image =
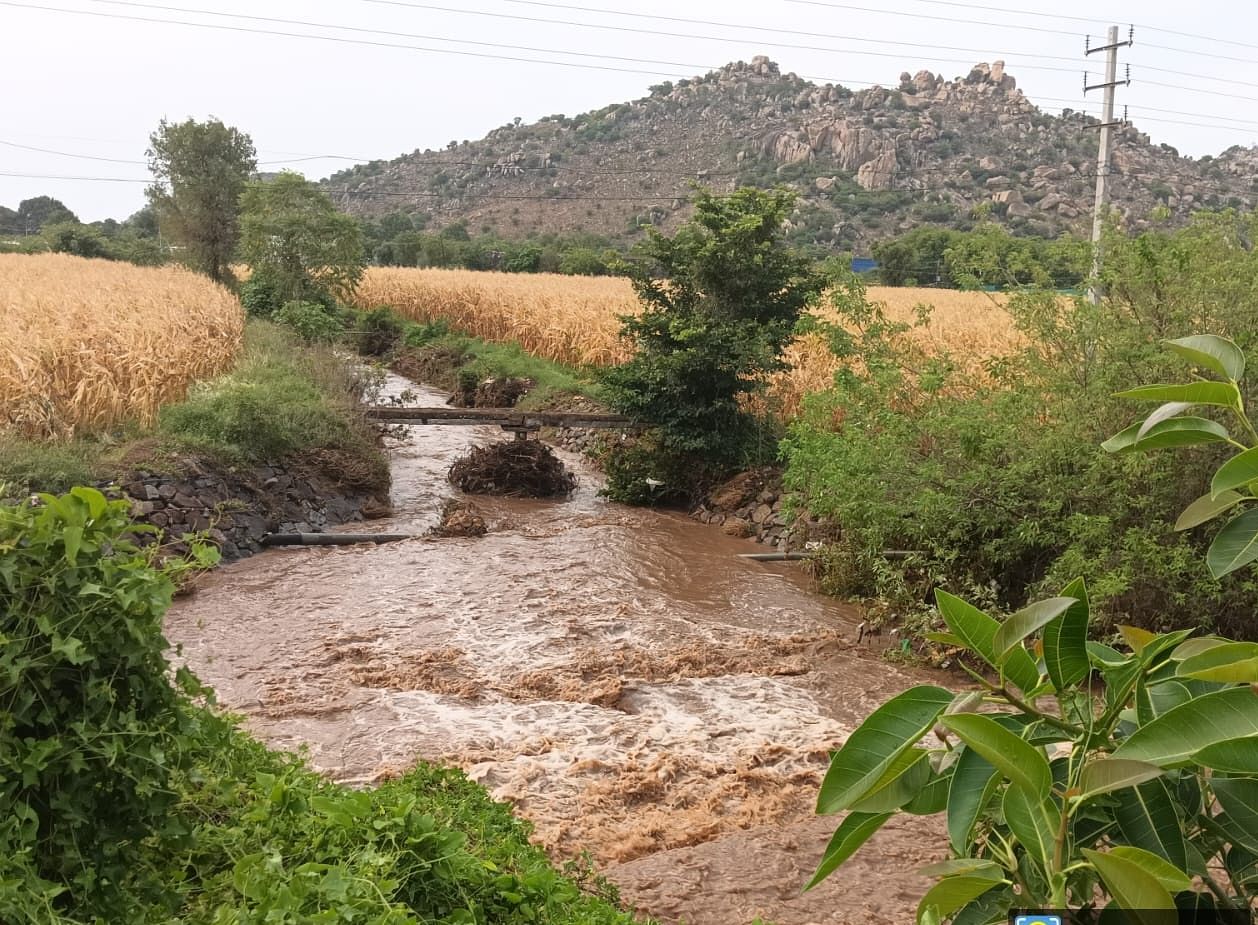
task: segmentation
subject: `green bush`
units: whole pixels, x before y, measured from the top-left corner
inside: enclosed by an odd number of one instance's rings
[[[329,311],[324,305],[314,302],[291,301],[285,303],[274,315],[275,321],[294,329],[306,343],[332,343],[345,331],[344,319],[335,311]]]
[[[406,326],[403,341],[406,347],[424,347],[451,334],[449,323],[443,319],[436,319],[430,322],[410,324]]]
[[[367,312],[353,314],[351,324],[358,329],[356,340],[358,352],[363,355],[378,358],[387,356],[394,351],[403,337],[404,325],[401,319],[387,306],[381,306]]]
[[[991,364],[989,382],[968,382],[953,371],[946,356],[927,360],[876,319],[862,299],[839,307],[849,329],[834,336],[845,367],[831,391],[812,397],[784,444],[788,480],[813,513],[839,527],[851,552],[840,575],[851,591],[883,597],[898,616],[929,621],[928,600],[936,586],[977,598],[1006,613],[1081,574],[1088,579],[1097,627],[1123,622],[1161,630],[1183,622],[1186,609],[1203,628],[1254,637],[1258,582],[1251,577],[1221,585],[1201,564],[1202,540],[1171,529],[1175,516],[1194,499],[1195,472],[1220,458],[1217,448],[1203,446],[1194,457],[1106,455],[1097,446],[1127,423],[1130,409],[1112,394],[1135,379],[1158,380],[1170,364],[1157,339],[1187,334],[1203,323],[1238,340],[1245,351],[1258,346],[1250,311],[1258,286],[1258,255],[1234,242],[1247,238],[1250,219],[1214,215],[1182,231],[1107,240],[1107,298],[1097,307],[1080,300],[1065,303],[1053,292],[1020,294],[1008,306],[1028,342],[1024,350]]]
[[[175,562],[158,571],[151,556],[128,539],[129,504],[109,502],[96,490],[77,488],[62,497],[43,495],[41,504],[0,508],[0,705],[0,921],[48,921],[50,909],[86,908],[111,921],[142,921],[135,906],[162,902],[173,885],[152,874],[144,860],[149,838],[160,837],[175,845],[188,834],[187,826],[170,814],[178,802],[173,787],[175,771],[188,762],[198,729],[169,678],[161,622],[175,589],[174,579],[191,563]],[[200,551],[198,564],[211,564],[214,552]],[[190,678],[181,670],[179,680],[186,688]]]
[[[610,400],[618,410],[657,428],[656,446],[670,457],[691,456],[695,473],[728,471],[745,461],[757,441],[758,425],[745,406],[746,398],[763,390],[768,374],[783,369],[782,353],[803,311],[816,300],[825,282],[808,259],[792,250],[782,239],[782,226],[795,200],[787,191],[767,192],[746,188],[722,198],[702,191],[695,196],[695,217],[670,238],[653,229],[627,270],[644,310],[621,320],[624,334],[636,343],[632,360],[603,374]],[[613,478],[608,487],[613,496],[620,495],[622,487]]]
[[[378,467],[382,464],[368,426],[359,422],[354,408],[361,385],[338,358],[326,349],[304,347],[282,329],[263,322],[252,322],[246,333],[246,353],[230,375],[195,385],[184,402],[164,407],[159,418],[159,431],[185,448],[202,451],[231,462],[259,462],[276,459],[300,450],[319,448],[347,449]]]
[[[239,298],[247,313],[253,317],[269,319],[278,311],[284,301],[278,283],[266,273],[255,272],[239,286]]]

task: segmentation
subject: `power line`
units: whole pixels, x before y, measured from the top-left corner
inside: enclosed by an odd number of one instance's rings
[[[1210,89],[1189,87],[1185,86],[1154,81],[1142,80],[1142,83],[1154,86],[1170,89],[1177,89],[1182,91],[1209,95],[1226,97],[1254,102],[1258,102],[1258,97],[1224,92]]]
[[[949,17],[881,8],[867,7],[834,2],[830,0],[787,0],[787,2],[803,5],[832,8],[853,11],[905,17],[924,20],[939,21],[996,28],[1022,30],[1048,34],[1066,35],[1078,38],[1078,31],[1072,31],[1033,26],[991,22],[987,21]]]
[[[757,32],[830,39],[932,50],[956,51],[985,55],[989,50],[964,47],[907,42],[771,27],[612,10],[599,10],[595,8],[555,3],[530,3],[533,5],[643,19],[720,28],[753,30]],[[379,5],[453,13],[457,14],[509,19],[528,22],[574,26],[584,28],[720,42],[742,41],[744,39],[688,33],[681,33],[596,23],[585,23],[568,20],[514,15],[489,11],[464,9],[402,0],[359,0]],[[844,49],[824,48],[814,46],[766,42],[757,36],[756,43],[763,46],[805,50],[850,52]],[[1077,60],[1068,56],[1009,51],[1005,55],[1046,60],[1071,61]],[[525,2],[525,0],[507,0],[507,2]]]
[[[288,25],[337,30],[355,33],[473,45],[483,47],[619,61],[704,70],[716,70],[715,66],[671,61],[572,51],[560,49],[490,42],[392,30],[251,15],[137,2],[133,0],[87,0],[99,4]],[[589,24],[570,21],[512,16],[508,14],[496,13],[390,0],[361,0],[365,2],[510,19],[522,19],[547,23],[583,27]],[[901,54],[885,51],[863,51],[846,48],[766,42],[757,38],[758,45],[771,47],[863,56],[902,58]],[[620,27],[608,27],[620,31],[730,43],[747,41],[739,38],[726,38]],[[1075,74],[1077,69],[1019,62],[1018,68]],[[934,61],[971,65],[971,60],[931,57]],[[977,49],[958,49],[979,54],[985,53]],[[866,81],[848,81],[862,84]],[[1028,57],[1050,57],[1032,55]]]
[[[525,63],[550,65],[653,76],[680,77],[675,73],[522,57],[452,49],[447,49],[331,36],[268,30],[221,24],[200,23],[89,10],[80,10],[18,2],[11,0],[0,0],[0,6],[96,17],[107,19],[181,26],[227,32],[277,36],[352,45],[413,51]]]
[[[41,153],[72,157],[82,159],[115,163],[146,165],[144,161],[72,153],[0,140],[0,144],[7,147]]]
[[[1172,52],[1197,57],[1203,56],[1203,52],[1171,46],[1142,42],[1140,47]],[[1247,58],[1222,54],[1212,50],[1209,54],[1210,59],[1252,64],[1257,63],[1254,58]]]

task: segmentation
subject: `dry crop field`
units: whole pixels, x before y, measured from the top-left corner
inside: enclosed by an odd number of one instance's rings
[[[444,318],[460,331],[491,341],[515,341],[532,354],[572,366],[617,364],[629,358],[630,346],[618,337],[620,315],[635,313],[639,307],[629,282],[624,278],[502,273],[435,269],[371,268],[355,294],[360,308],[388,305],[412,320],[423,322]],[[978,372],[984,359],[1013,349],[1020,341],[997,295],[937,289],[870,287],[869,299],[883,303],[889,317],[912,322],[921,303],[932,305],[930,326],[914,330],[913,336],[928,352],[949,351],[965,367]],[[804,395],[827,387],[837,366],[820,335],[798,339],[790,350],[792,369],[773,383],[774,402],[786,416],[796,412]]]
[[[66,436],[81,430],[101,429],[128,420],[151,423],[161,405],[181,399],[191,382],[218,374],[230,366],[241,345],[245,316],[237,299],[226,289],[182,267],[146,268],[123,263],[46,253],[42,255],[0,255],[0,318],[4,319],[5,336],[0,343],[0,430],[8,428],[30,437]]]

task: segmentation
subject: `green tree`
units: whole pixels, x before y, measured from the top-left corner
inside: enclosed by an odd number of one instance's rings
[[[75,222],[60,222],[45,227],[42,236],[49,250],[55,253],[65,253],[87,258],[101,258],[112,259],[114,255],[109,241],[99,232],[91,227]]]
[[[256,153],[250,136],[213,118],[202,123],[191,119],[179,124],[163,120],[150,138],[149,167],[156,180],[146,193],[166,235],[183,248],[188,263],[218,282],[231,282],[230,264],[235,253],[239,234],[239,200],[251,174],[256,170]]]
[[[745,398],[763,389],[767,375],[786,367],[781,355],[802,313],[821,293],[825,281],[808,259],[792,250],[783,240],[782,226],[795,201],[794,193],[745,188],[723,197],[702,190],[695,195],[695,216],[671,238],[652,228],[627,269],[644,311],[622,319],[622,332],[636,344],[636,355],[626,364],[609,370],[606,377],[612,402],[622,411],[656,426],[662,452],[694,458],[698,464],[690,471],[723,471],[742,462],[756,434],[755,420],[745,407]]]
[[[79,223],[78,217],[59,200],[48,196],[39,196],[20,202],[17,212],[17,232],[24,234],[39,234],[47,225],[66,222]]]
[[[252,267],[255,274],[273,282],[281,302],[318,300],[325,296],[346,297],[361,278],[365,262],[363,237],[360,225],[354,218],[337,211],[328,195],[315,184],[292,172],[284,172],[272,180],[249,183],[241,199],[242,208],[240,256]]]

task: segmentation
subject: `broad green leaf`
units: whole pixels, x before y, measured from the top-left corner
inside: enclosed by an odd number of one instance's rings
[[[930,778],[929,752],[920,748],[910,748],[896,757],[879,779],[862,798],[852,805],[853,812],[869,813],[893,812],[917,796]]]
[[[1216,776],[1211,779],[1210,786],[1219,804],[1232,822],[1247,832],[1258,833],[1258,780],[1247,778],[1225,778]]]
[[[1048,763],[1042,752],[986,715],[980,714],[963,714],[944,717],[939,721],[995,767],[1016,786],[1026,789],[1032,796],[1041,797],[1047,794],[1052,782],[1052,774]]]
[[[1198,751],[1193,757],[1194,763],[1225,773],[1258,776],[1258,736],[1249,736],[1217,742]]]
[[[1139,847],[1122,845],[1111,848],[1109,854],[1135,863],[1151,874],[1172,894],[1191,889],[1192,881],[1190,876],[1160,856]]]
[[[1137,786],[1114,792],[1114,816],[1123,840],[1130,844],[1150,850],[1182,869],[1188,867],[1188,852],[1175,802],[1165,778],[1158,778]]]
[[[820,883],[852,855],[891,817],[892,813],[869,814],[859,813],[850,813],[844,819],[837,829],[827,846],[817,870],[804,889],[808,890]]]
[[[1061,825],[1061,813],[1057,806],[1046,796],[1030,796],[1023,788],[1011,787],[1005,791],[1003,802],[1003,814],[1009,829],[1046,874],[1051,870],[1056,835]]]
[[[917,921],[923,924],[930,909],[935,909],[941,917],[946,917],[995,887],[999,882],[983,876],[957,876],[943,879],[936,883],[921,899],[917,912]]]
[[[1105,669],[1114,668],[1127,663],[1131,660],[1128,656],[1105,644],[1092,641],[1088,641],[1085,646],[1089,656],[1090,663],[1098,669]]]
[[[1226,379],[1237,381],[1243,377],[1245,368],[1245,357],[1243,352],[1232,340],[1216,335],[1204,334],[1186,337],[1166,342],[1169,348],[1195,365],[1208,369]]]
[[[1192,699],[1192,694],[1184,685],[1176,681],[1168,681],[1147,687],[1146,692],[1149,702],[1151,716],[1144,720],[1143,725]]]
[[[72,566],[76,564],[78,555],[82,542],[84,531],[84,526],[66,526],[61,534],[64,545],[64,553],[66,561]]]
[[[1104,442],[1101,447],[1107,452],[1118,454],[1227,442],[1230,436],[1224,426],[1214,421],[1198,417],[1178,417],[1156,423],[1140,436],[1143,424],[1134,424]]]
[[[948,793],[951,783],[952,776],[951,772],[936,777],[925,785],[918,794],[902,807],[903,812],[914,815],[933,815],[944,811],[947,806]]]
[[[995,657],[1002,662],[1011,649],[1061,615],[1072,606],[1077,605],[1078,601],[1072,597],[1054,597],[1035,602],[1016,612],[998,627],[993,639],[993,646]]]
[[[1258,643],[1246,642],[1235,642],[1212,647],[1179,663],[1176,675],[1207,681],[1227,683],[1258,683]]]
[[[934,863],[918,869],[917,874],[934,879],[960,875],[984,877],[993,881],[999,881],[1003,879],[1003,869],[992,860],[977,858],[957,858]]]
[[[1189,639],[1183,642],[1174,649],[1171,656],[1172,660],[1182,661],[1215,647],[1227,644],[1231,641],[1217,636],[1207,636]]]
[[[1115,903],[1121,908],[1134,912],[1138,918],[1141,910],[1163,910],[1175,908],[1172,896],[1155,875],[1146,871],[1137,863],[1127,858],[1082,848],[1082,853],[1098,872]]]
[[[1138,729],[1114,751],[1113,757],[1144,761],[1168,767],[1188,762],[1195,753],[1216,742],[1258,734],[1258,694],[1248,687],[1225,689],[1204,695],[1171,710],[1151,723]]]
[[[1258,446],[1246,450],[1232,457],[1217,470],[1211,481],[1211,497],[1217,499],[1226,492],[1247,486],[1258,479]]]
[[[1188,506],[1181,514],[1175,523],[1174,530],[1181,531],[1193,528],[1207,522],[1245,500],[1247,497],[1235,491],[1228,490],[1221,493],[1216,497],[1213,493],[1204,495]]]
[[[1242,407],[1240,394],[1236,384],[1207,381],[1199,381],[1183,384],[1163,384],[1144,386],[1116,393],[1116,397],[1145,401],[1170,402],[1174,401],[1217,406],[1238,409]]]
[[[1160,406],[1148,415],[1140,426],[1137,435],[1137,439],[1143,437],[1152,427],[1161,422],[1173,418],[1195,406],[1190,402],[1169,402]]]
[[[941,614],[952,633],[963,640],[966,646],[979,655],[989,666],[999,671],[1025,693],[1039,687],[1039,671],[1030,656],[1024,649],[1014,648],[1002,661],[995,656],[994,639],[999,626],[998,622],[963,600],[942,590],[936,590],[936,600]]]
[[[922,685],[903,692],[885,703],[871,714],[848,738],[840,750],[833,756],[820,791],[817,808],[818,814],[829,814],[847,809],[864,797],[896,758],[917,743],[934,725],[940,714],[953,699],[953,692],[936,686]]]
[[[1205,555],[1205,564],[1210,566],[1210,574],[1220,578],[1258,559],[1258,507],[1254,507],[1231,520],[1218,532]]]
[[[973,749],[965,748],[955,767],[950,785],[947,806],[947,824],[950,842],[954,851],[960,855],[969,851],[974,827],[984,807],[991,798],[1000,781],[996,768]]]
[[[1141,654],[1147,646],[1157,638],[1157,634],[1131,625],[1119,624],[1118,629],[1124,640],[1137,655]]]
[[[1085,800],[1097,795],[1120,789],[1134,786],[1162,775],[1165,771],[1158,766],[1144,762],[1124,759],[1098,758],[1087,763],[1082,770],[1079,782],[1080,800]]]
[[[947,632],[939,632],[933,631],[923,634],[927,640],[945,645],[959,647],[965,647],[965,641],[954,634]]]
[[[1044,657],[1046,668],[1053,685],[1059,691],[1083,682],[1090,674],[1091,668],[1087,655],[1086,642],[1090,606],[1084,581],[1080,577],[1065,588],[1060,596],[1075,599],[1075,603],[1062,614],[1045,626],[1043,631]]]
[[[1016,900],[1009,884],[1000,884],[959,910],[951,920],[951,925],[1006,925],[1009,919],[1008,911],[1016,906]]]
[[[1232,845],[1226,853],[1225,864],[1229,877],[1233,883],[1251,886],[1258,881],[1258,855],[1241,845]]]

